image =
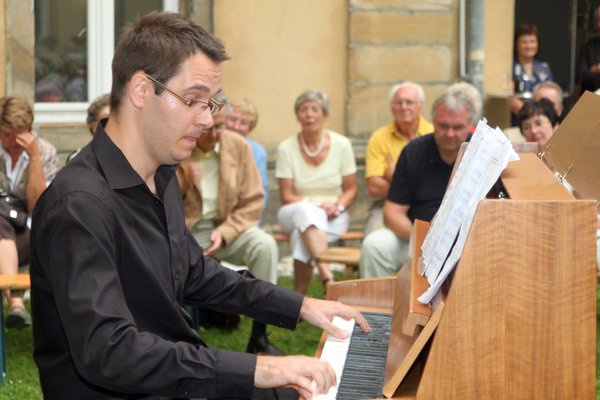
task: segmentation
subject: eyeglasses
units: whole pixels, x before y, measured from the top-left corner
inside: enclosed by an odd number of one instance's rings
[[[447,131],[451,129],[456,132],[459,131],[463,131],[467,129],[468,127],[467,125],[461,124],[452,125],[443,123],[436,123],[437,129],[438,127],[440,131]]]
[[[231,116],[227,116],[227,121],[234,125],[238,123],[241,125],[239,126],[251,126],[251,125],[253,121],[248,119]]]
[[[182,102],[188,106],[195,114],[200,114],[209,109],[211,114],[215,115],[223,108],[224,104],[211,97],[208,101],[197,99],[190,99],[183,96],[175,92],[168,88],[163,84],[153,77],[149,75],[145,75],[158,86],[165,90]]]
[[[412,106],[416,104],[416,101],[408,99],[404,100],[396,100],[391,102],[392,106],[399,107],[400,107],[404,105],[409,106],[409,107]]]
[[[209,128],[205,128],[202,132],[202,134],[209,133],[210,133],[214,130],[218,131],[216,132],[218,133],[222,133],[225,129],[226,125],[224,123],[220,123],[222,124],[214,125]]]

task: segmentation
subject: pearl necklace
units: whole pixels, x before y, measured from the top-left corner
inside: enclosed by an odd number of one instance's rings
[[[324,137],[324,133],[322,133],[318,147],[313,151],[310,151],[304,140],[301,133],[299,136],[302,149],[308,157],[313,158],[314,158],[319,155],[319,154],[323,149],[325,142]]]

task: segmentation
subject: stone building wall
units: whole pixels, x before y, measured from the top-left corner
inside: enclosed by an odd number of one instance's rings
[[[2,76],[0,90],[1,94],[13,94],[22,96],[33,102],[33,90],[35,73],[34,50],[34,32],[32,2],[19,0],[1,0],[0,9],[2,13],[2,22],[0,22],[0,41],[1,62],[0,72]]]
[[[224,64],[223,86],[230,98],[247,97],[257,105],[260,114],[259,123],[253,138],[266,145],[269,152],[270,202],[264,219],[267,226],[275,228],[279,199],[277,182],[273,175],[275,149],[278,143],[299,129],[292,108],[295,97],[303,90],[317,86],[330,94],[333,110],[327,126],[350,137],[353,142],[358,165],[359,198],[351,210],[353,225],[358,228],[362,225],[370,203],[364,183],[364,151],[370,133],[376,128],[390,122],[391,118],[387,95],[391,85],[406,80],[420,83],[426,91],[425,117],[430,118],[430,108],[433,101],[448,85],[458,79],[458,50],[459,0],[267,0],[247,2],[236,0],[181,0],[180,11],[215,33],[224,43],[233,59]],[[14,0],[0,0],[0,11],[4,12],[0,27],[0,56],[6,60],[0,63],[0,92],[21,94],[32,100],[34,80],[33,37],[33,15],[30,1]],[[485,47],[492,51],[477,56],[495,60],[484,69],[484,96],[491,92],[503,105],[512,54],[511,41],[514,13],[514,0],[485,3]],[[88,142],[90,138],[84,125],[38,126],[41,134],[57,145],[63,160],[73,150]]]
[[[377,127],[388,124],[392,119],[387,97],[391,85],[407,80],[422,84],[426,94],[425,115],[429,120],[431,103],[457,77],[457,0],[349,0],[349,21],[348,44],[349,48],[347,94],[347,131],[349,136],[360,141],[367,140],[371,132]]]

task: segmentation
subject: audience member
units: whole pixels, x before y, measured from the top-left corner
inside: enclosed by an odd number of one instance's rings
[[[383,226],[383,204],[386,197],[397,160],[403,147],[416,137],[432,132],[433,126],[421,114],[425,100],[425,93],[420,85],[410,82],[404,82],[395,85],[391,88],[388,96],[393,122],[374,131],[369,140],[366,153],[366,173],[367,187],[370,197],[374,200],[370,208],[365,227],[365,235]]]
[[[285,140],[278,147],[276,175],[279,181],[281,201],[283,205],[278,212],[278,221],[284,231],[290,234],[294,267],[295,287],[296,292],[304,293],[311,279],[315,257],[327,249],[328,245],[339,238],[349,227],[350,217],[347,211],[357,196],[356,172],[357,168],[351,143],[346,137],[323,127],[329,114],[329,104],[327,96],[319,90],[310,90],[303,93],[296,99],[295,106],[296,117],[301,126],[301,132]],[[316,263],[325,290],[334,277],[326,263]]]
[[[593,22],[594,34],[585,42],[581,56],[580,69],[579,69],[582,92],[586,90],[594,92],[600,88],[600,5],[594,9],[593,16]]]
[[[468,97],[470,102],[473,106],[473,112],[471,120],[470,132],[473,133],[475,130],[479,119],[481,115],[482,109],[483,104],[481,95],[478,89],[473,85],[467,82],[460,81],[448,86],[447,91],[449,92],[449,96],[464,96]]]
[[[551,101],[558,117],[560,119],[564,109],[563,103],[564,97],[562,89],[558,84],[553,81],[546,81],[535,86],[533,93],[533,100],[539,101],[542,97]],[[527,140],[521,131],[519,124],[502,130],[511,142],[526,142]]]
[[[408,243],[414,219],[430,221],[440,206],[460,147],[470,136],[470,126],[474,124],[477,116],[476,111],[481,106],[474,103],[472,90],[461,91],[459,86],[450,88],[434,102],[432,109],[434,131],[432,135],[425,135],[412,141],[402,151],[395,170],[384,207],[384,219],[385,227],[370,233],[363,241],[361,249],[360,272],[361,278],[385,276],[396,274],[408,257]]]
[[[533,100],[539,101],[540,99],[545,98],[551,101],[555,110],[559,120],[563,117],[564,107],[564,93],[562,89],[556,82],[552,81],[545,81],[535,86],[533,93]]]
[[[96,98],[89,106],[87,110],[87,114],[86,123],[89,129],[92,136],[93,136],[96,130],[99,121],[105,118],[108,118],[110,113],[110,95],[111,94],[107,93]]]
[[[252,274],[260,279],[277,284],[278,247],[274,239],[258,227],[263,201],[263,196],[258,171],[252,157],[251,147],[240,135],[225,129],[225,113],[222,109],[218,114],[213,116],[214,125],[210,128],[205,129],[198,139],[190,159],[182,162],[178,169],[178,177],[183,195],[186,224],[204,251],[203,255],[234,264],[247,266]],[[255,320],[250,340],[247,347],[247,352],[281,355],[280,351],[268,341],[265,324]]]
[[[0,201],[5,201],[9,195],[14,207],[22,212],[31,213],[39,197],[56,174],[58,167],[57,149],[32,131],[33,118],[33,109],[26,100],[20,97],[11,96],[0,99],[0,138],[2,145],[0,149]],[[13,226],[8,219],[0,216],[0,274],[7,275],[17,274],[19,265],[28,265],[30,257],[29,252],[30,233],[27,227]],[[31,324],[31,319],[23,304],[23,291],[6,292],[9,310],[5,322],[8,328],[21,328]]]
[[[557,113],[552,102],[545,98],[541,98],[539,101],[533,100],[526,102],[519,113],[518,118],[519,126],[522,133],[528,142],[536,142],[538,145],[538,150],[542,152],[559,125],[559,121]]]
[[[536,25],[529,23],[523,23],[517,27],[514,40],[515,56],[513,63],[513,70],[512,74],[514,85],[514,94],[510,100],[510,109],[513,116],[513,125],[517,122],[515,117],[523,105],[523,102],[532,96],[533,89],[537,84],[554,79],[549,65],[545,62],[539,60],[535,58],[538,51],[539,37],[539,31]]]
[[[256,107],[247,99],[233,100],[225,109],[227,129],[238,133],[245,137],[251,146],[253,158],[259,171],[264,194],[263,210],[265,209],[268,201],[268,186],[267,163],[267,153],[266,149],[248,136],[253,131],[257,124],[258,120],[258,113]]]
[[[86,123],[89,130],[92,136],[93,136],[96,130],[98,124],[101,119],[108,118],[110,113],[110,108],[109,104],[110,98],[110,94],[104,94],[95,99],[89,106],[87,110],[87,114]],[[68,156],[66,162],[68,162],[74,158],[81,150],[80,147]]]
[[[328,331],[339,339],[347,336],[330,321],[336,315],[346,319],[355,318],[364,331],[370,331],[367,322],[359,312],[349,306],[306,297],[264,281],[226,269],[205,255],[185,225],[182,197],[173,166],[189,158],[202,131],[213,126],[212,114],[222,107],[213,97],[220,89],[221,62],[228,59],[222,44],[200,27],[178,14],[153,12],[125,28],[119,40],[112,63],[111,118],[102,121],[88,147],[63,168],[39,200],[33,215],[31,272],[34,354],[45,399],[185,398],[262,398],[266,393],[253,393],[253,389],[291,387],[307,398],[336,384],[335,371],[325,362],[308,356],[263,356],[206,347],[184,310],[184,304],[193,304],[225,312],[246,314],[260,321],[294,329],[299,318]]]

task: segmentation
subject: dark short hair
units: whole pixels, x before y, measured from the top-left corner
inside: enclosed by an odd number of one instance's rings
[[[112,85],[110,103],[111,112],[118,113],[124,90],[134,73],[141,70],[154,77],[160,82],[166,82],[179,72],[182,64],[189,57],[197,53],[202,53],[215,63],[221,63],[229,58],[222,43],[208,32],[188,18],[176,13],[162,12],[152,12],[125,27],[119,39],[112,63]],[[156,94],[162,93],[162,88],[155,85]]]
[[[515,33],[514,40],[516,45],[516,43],[519,37],[526,35],[535,35],[539,40],[539,30],[537,26],[535,24],[531,23],[523,23],[519,25],[518,25],[515,31]]]
[[[522,125],[524,121],[534,116],[539,115],[545,115],[549,120],[552,126],[556,126],[559,122],[559,118],[554,107],[554,104],[549,100],[545,98],[541,98],[539,101],[531,100],[525,103],[521,109],[518,114],[518,124],[520,129],[522,130]]]

